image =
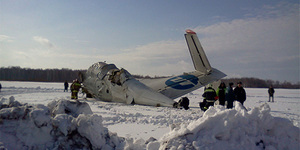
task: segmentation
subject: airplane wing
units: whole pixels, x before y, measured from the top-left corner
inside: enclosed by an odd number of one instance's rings
[[[209,62],[202,47],[198,38],[195,32],[191,30],[186,30],[185,36],[187,43],[193,62],[195,69],[195,71],[188,73],[184,73],[181,75],[164,78],[154,79],[143,79],[139,81],[143,83],[153,89],[161,93],[170,98],[174,99],[186,94],[210,83],[218,80],[226,76],[223,72],[211,67]]]
[[[225,74],[218,70],[214,68],[212,68],[212,70],[210,74],[204,74],[198,71],[191,72],[189,73],[185,73],[181,75],[169,77],[168,78],[150,79],[146,79],[138,80],[147,86],[155,90],[172,99],[174,99],[184,95],[195,90],[204,86],[210,83],[218,80],[226,76]]]

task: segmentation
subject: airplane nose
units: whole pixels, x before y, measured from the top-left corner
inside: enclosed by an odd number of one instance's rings
[[[160,93],[155,91],[142,83],[134,79],[133,79],[125,82],[125,83],[127,87],[128,88],[127,93],[130,103],[142,104],[145,105],[158,106],[162,106],[173,107],[173,104],[176,102],[171,99]]]

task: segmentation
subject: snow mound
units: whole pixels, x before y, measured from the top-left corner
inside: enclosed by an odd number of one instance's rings
[[[160,141],[160,149],[299,149],[299,128],[294,126],[291,121],[287,119],[274,117],[270,115],[270,108],[268,104],[264,104],[251,110],[247,111],[240,103],[236,103],[235,109],[226,109],[223,107],[218,105],[207,110],[201,118],[189,124],[183,124],[173,127],[172,131],[165,135]]]
[[[8,149],[115,149],[124,147],[125,143],[125,139],[119,137],[114,133],[109,132],[107,128],[103,127],[102,122],[102,117],[98,115],[93,114],[88,104],[84,102],[64,100],[53,101],[49,103],[47,107],[43,105],[38,105],[30,106],[27,104],[21,104],[13,99],[15,98],[10,96],[9,100],[2,98],[0,105],[0,147],[4,149],[4,147]]]
[[[39,104],[35,105],[22,104],[15,100],[13,96],[8,99],[2,98],[0,102],[0,149],[98,149],[102,149],[106,150],[115,149],[146,149],[150,150],[165,149],[260,149],[298,149],[300,141],[299,136],[300,129],[296,127],[287,119],[271,116],[269,104],[265,104],[248,110],[239,103],[236,103],[234,109],[226,109],[222,106],[218,106],[211,107],[198,119],[189,123],[175,123],[170,125],[171,131],[158,140],[151,138],[146,141],[142,139],[124,138],[118,137],[116,133],[110,132],[107,128],[103,126],[103,120],[102,116],[92,113],[90,106],[85,102],[76,101],[61,99],[50,102],[47,106]]]

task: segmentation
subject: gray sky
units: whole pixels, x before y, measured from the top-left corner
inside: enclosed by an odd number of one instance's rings
[[[172,75],[194,70],[183,34],[187,28],[196,32],[212,66],[224,72],[230,77],[253,77],[283,81],[299,82],[299,0],[278,1],[274,0],[257,0],[241,1],[231,0],[224,2],[217,1],[195,0],[186,1],[172,0],[161,1],[157,0],[147,1],[130,0],[126,1],[61,1],[51,0],[39,1],[35,0],[17,1],[0,1],[0,67],[16,66],[34,68],[57,68],[86,69],[94,63],[100,61],[106,61],[110,63],[114,63],[119,67],[123,67],[133,74],[148,75]]]

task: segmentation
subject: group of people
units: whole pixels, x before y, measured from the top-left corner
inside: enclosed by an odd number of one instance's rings
[[[71,93],[71,99],[78,99],[78,93],[81,87],[81,84],[80,83],[76,78],[72,83],[70,87]],[[64,82],[64,88],[65,86],[64,92],[68,92],[68,89],[69,85],[67,81]]]
[[[227,102],[227,108],[231,109],[232,107],[233,109],[233,102],[236,101],[240,102],[243,105],[246,100],[246,92],[243,86],[242,82],[238,82],[234,90],[232,81],[227,88],[224,82],[222,82],[219,86],[216,92],[210,83],[207,88],[205,88],[203,95],[202,95],[204,99],[199,105],[200,105],[201,110],[206,111],[210,106],[214,106],[214,103],[218,100],[219,100],[219,104],[225,106],[225,102]]]

